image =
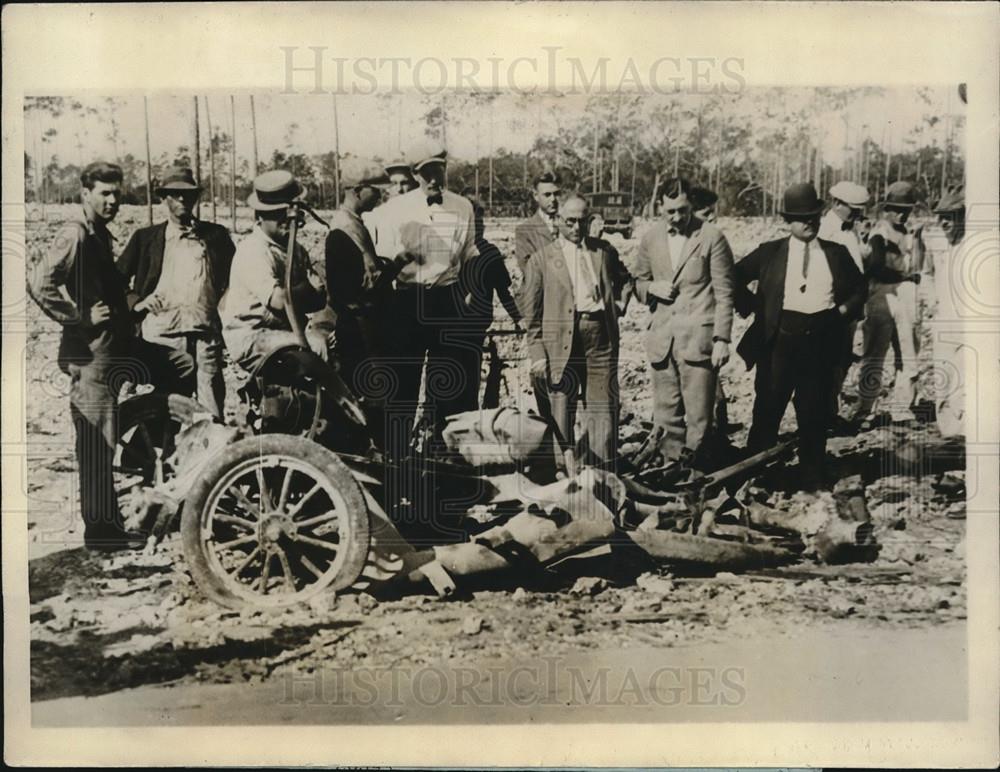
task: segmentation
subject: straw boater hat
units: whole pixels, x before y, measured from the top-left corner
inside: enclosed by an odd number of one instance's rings
[[[409,162],[400,156],[386,164],[383,168],[386,175],[390,175],[393,171],[403,171],[408,174],[412,175],[412,170]]]
[[[254,181],[254,189],[248,198],[247,202],[250,207],[257,211],[274,211],[286,208],[291,204],[302,199],[304,191],[301,186],[291,173],[283,170],[272,170],[259,175]]]
[[[802,217],[819,214],[823,208],[823,201],[819,198],[815,188],[811,183],[799,183],[789,186],[784,192],[782,208],[780,212],[783,216]]]
[[[184,191],[193,192],[202,190],[195,180],[191,168],[174,167],[167,171],[162,181],[157,187],[155,191],[157,195],[162,195],[168,191]]]

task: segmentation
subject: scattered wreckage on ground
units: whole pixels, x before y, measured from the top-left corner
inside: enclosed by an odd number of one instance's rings
[[[768,506],[766,493],[751,484],[765,467],[779,464],[791,453],[787,443],[705,476],[675,480],[655,470],[615,474],[595,466],[558,463],[552,428],[542,418],[507,407],[450,416],[443,432],[443,450],[415,453],[398,463],[387,462],[370,435],[365,411],[330,366],[307,350],[290,346],[269,356],[240,391],[245,417],[237,426],[213,421],[194,400],[177,395],[144,394],[122,402],[116,471],[128,523],[150,532],[150,550],[179,521],[184,553],[195,583],[209,598],[227,607],[276,607],[307,601],[318,593],[368,589],[387,583],[419,583],[447,596],[468,577],[486,574],[529,576],[540,571],[558,571],[563,560],[611,552],[642,555],[669,564],[728,571],[776,567],[809,556],[831,563],[874,559],[878,552],[859,479],[848,479],[792,514]]]

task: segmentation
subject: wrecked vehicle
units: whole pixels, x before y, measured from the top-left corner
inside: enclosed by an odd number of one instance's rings
[[[320,593],[369,588],[384,582],[428,582],[440,596],[452,593],[461,577],[494,572],[548,570],[571,557],[611,550],[638,550],[655,560],[735,571],[788,564],[809,551],[828,561],[871,559],[877,551],[860,487],[844,487],[818,502],[810,516],[797,521],[758,502],[748,481],[763,467],[780,461],[790,448],[784,444],[701,478],[675,480],[657,490],[640,471],[620,474],[577,463],[572,450],[558,453],[554,430],[546,420],[506,407],[450,416],[443,431],[443,449],[416,449],[403,460],[387,461],[370,426],[378,411],[354,396],[331,365],[309,350],[299,329],[301,345],[279,348],[264,359],[239,391],[242,415],[233,426],[215,421],[194,401],[178,395],[146,394],[121,403],[115,475],[128,525],[150,532],[149,550],[179,521],[184,554],[195,583],[206,596],[226,607],[278,607],[307,601]]]

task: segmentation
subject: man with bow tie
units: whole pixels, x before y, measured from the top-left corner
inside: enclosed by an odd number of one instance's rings
[[[717,226],[693,216],[689,182],[682,178],[668,178],[658,192],[663,218],[644,235],[638,251],[634,273],[637,298],[650,307],[651,316],[644,342],[652,370],[654,431],[661,433],[660,448],[666,461],[682,461],[703,472],[711,465],[712,426],[719,371],[729,359],[733,309],[733,255],[727,240]]]
[[[821,220],[818,238],[840,244],[846,248],[859,271],[863,274],[865,270],[863,260],[869,248],[860,238],[857,225],[864,216],[864,209],[870,198],[868,190],[862,185],[847,180],[836,183],[830,190],[831,206]],[[834,378],[831,418],[836,421],[838,417],[840,393],[853,359],[853,351],[858,321],[852,320],[847,323]]]
[[[466,341],[461,329],[466,299],[458,280],[463,265],[477,256],[474,210],[469,200],[445,189],[446,150],[438,144],[429,143],[413,149],[407,154],[420,187],[390,199],[378,209],[379,239],[375,248],[382,258],[406,264],[396,277],[392,301],[393,330],[391,359],[396,381],[394,393],[386,398],[392,421],[398,422],[393,432],[397,437],[408,436],[416,410],[426,358],[424,417],[438,431],[448,415],[477,408],[475,400],[469,401],[469,394],[478,393],[480,351]],[[469,379],[475,379],[476,389],[470,388]]]
[[[559,439],[564,448],[575,448],[575,425],[578,403],[583,402],[582,422],[587,440],[585,448],[596,462],[613,465],[616,454],[618,398],[617,368],[619,344],[618,313],[614,299],[617,267],[611,254],[596,240],[585,238],[588,220],[587,203],[574,194],[562,202],[558,211],[559,238],[543,248],[527,261],[527,271],[521,301],[533,379],[547,386],[552,418],[560,434]]]
[[[845,246],[817,238],[823,204],[811,183],[798,183],[785,189],[781,213],[788,225],[790,235],[760,245],[735,265],[737,310],[744,316],[754,313],[754,321],[741,340],[737,350],[749,368],[756,366],[754,418],[748,440],[748,450],[753,453],[774,446],[789,399],[793,400],[798,426],[799,443],[800,485],[804,491],[826,487],[826,431],[829,424],[830,395],[838,361],[834,354],[843,340],[847,324],[860,316],[865,296],[865,280]],[[746,286],[757,280],[757,292],[752,296]]]
[[[220,420],[223,416],[225,386],[223,378],[223,343],[217,304],[229,285],[230,269],[235,248],[228,230],[222,226],[196,219],[193,212],[201,191],[190,169],[172,169],[155,192],[163,199],[167,214],[166,222],[136,230],[116,264],[129,283],[128,302],[133,311],[141,315],[141,335],[145,340],[188,353],[196,362],[197,400]]]

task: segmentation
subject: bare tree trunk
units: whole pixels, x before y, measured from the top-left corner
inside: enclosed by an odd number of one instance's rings
[[[680,146],[678,144],[675,148],[673,171],[674,178],[679,176]]]
[[[253,149],[253,173],[255,178],[260,174],[259,167],[258,142],[257,129],[254,97],[251,93],[250,98],[250,106],[252,133]]]
[[[494,113],[493,102],[491,99],[489,113],[489,152],[488,175],[489,190],[488,195],[489,207],[489,211],[491,215],[493,214],[494,198]]]
[[[215,135],[214,128],[211,121],[209,101],[205,95],[205,106],[206,118],[208,125],[209,170],[209,190],[211,202],[213,223],[217,221],[217,201],[215,181],[216,181],[216,169],[214,159],[214,139]]]
[[[633,151],[632,156],[632,167],[630,187],[630,200],[634,213],[635,197],[635,187],[637,168],[637,158]]]
[[[195,174],[196,180],[201,181],[200,133],[199,106],[198,97],[194,95],[194,154]],[[200,199],[195,208],[195,217],[200,219]]]
[[[333,100],[334,146],[334,189],[335,203],[334,208],[339,207],[341,199],[340,190],[341,175],[340,168],[339,137],[339,118],[336,92],[332,96]]]
[[[231,187],[230,191],[230,195],[232,226],[232,231],[236,232],[236,198],[235,194],[236,174],[236,145],[235,122],[235,98],[232,94],[230,97],[231,115],[231,132],[230,183]]]
[[[146,192],[148,221],[151,226],[153,223],[152,194],[151,185],[152,181],[151,164],[151,156],[149,126],[148,103],[148,97],[144,96],[143,100],[144,106],[145,147],[146,157],[146,176],[147,188]]]
[[[598,148],[599,144],[599,123],[595,121],[593,145],[593,162],[592,185],[592,192],[595,193],[599,191],[599,165],[598,156],[599,152]]]

